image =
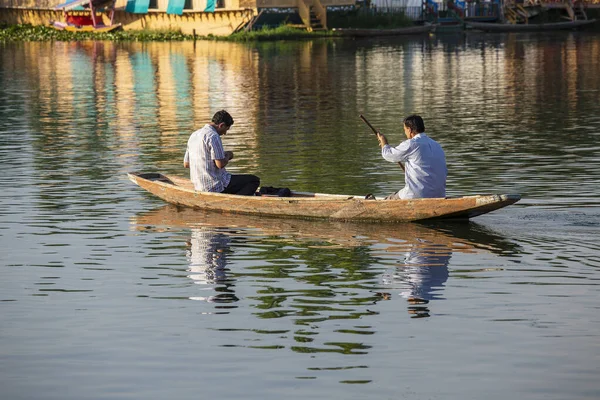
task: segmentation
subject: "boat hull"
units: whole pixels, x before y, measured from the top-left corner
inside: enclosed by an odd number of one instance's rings
[[[115,24],[109,26],[101,25],[95,27],[91,25],[85,25],[77,26],[61,22],[56,21],[51,24],[54,29],[72,32],[86,32],[103,33],[113,31],[121,28],[122,27],[121,23]]]
[[[418,26],[403,28],[379,29],[369,29],[347,28],[340,28],[332,30],[339,36],[358,37],[366,37],[389,36],[410,35],[427,34],[425,33],[435,32],[437,25],[424,25],[422,26]]]
[[[532,32],[541,31],[564,30],[577,29],[589,25],[594,24],[597,20],[578,20],[574,21],[552,23],[530,24],[510,24],[486,22],[466,22],[466,26],[474,29],[489,32]]]
[[[410,199],[406,200],[366,200],[361,196],[292,192],[292,197],[245,196],[195,191],[192,184],[188,179],[154,173],[129,173],[128,177],[134,183],[170,204],[206,210],[270,216],[369,222],[385,221],[406,222],[439,219],[467,219],[505,207],[520,200],[520,195],[482,195],[451,198]]]

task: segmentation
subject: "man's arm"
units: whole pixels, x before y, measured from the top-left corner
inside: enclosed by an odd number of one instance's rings
[[[410,153],[411,152],[410,143],[409,141],[403,141],[398,147],[394,147],[386,143],[382,145],[382,155],[385,160],[392,162],[404,162]]]
[[[220,169],[224,168],[233,157],[233,152],[231,151],[225,151],[224,154],[225,154],[225,158],[224,159],[220,159],[214,160],[216,166]]]
[[[404,161],[405,153],[404,155],[403,143],[395,149],[389,145],[386,137],[378,131],[377,136],[379,144],[382,149],[382,155],[385,160],[392,162],[397,162],[404,172],[405,168],[401,161]]]
[[[186,149],[186,152],[184,158],[184,163],[183,161],[184,168],[189,168],[189,150]]]
[[[382,134],[378,131],[376,132],[379,143],[379,146],[382,147],[383,147],[388,144],[387,138]]]

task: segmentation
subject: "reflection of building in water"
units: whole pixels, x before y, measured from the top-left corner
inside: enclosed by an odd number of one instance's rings
[[[218,294],[209,296],[191,297],[189,299],[198,300],[204,300],[210,302],[234,302],[238,300],[231,288],[233,283],[227,277],[226,273],[227,261],[227,256],[230,250],[230,243],[231,239],[227,234],[220,233],[209,227],[200,227],[192,230],[189,250],[187,252],[187,256],[189,263],[189,277],[197,284],[212,285],[212,287],[207,286],[207,290],[213,289]]]
[[[51,129],[58,123],[107,137],[113,133],[122,140],[118,145],[123,146],[124,164],[130,166],[133,161],[129,157],[141,157],[159,147],[164,159],[179,161],[183,156],[188,135],[208,121],[215,112],[222,108],[228,109],[236,121],[234,134],[227,138],[226,146],[235,152],[239,151],[235,168],[257,168],[256,137],[258,106],[258,62],[250,47],[234,43],[190,42],[176,43],[117,43],[97,42],[80,42],[30,43],[15,57],[24,71],[29,71],[25,85],[39,89],[38,100],[30,104],[39,104],[40,109],[28,111],[36,118],[32,121],[36,129],[48,135],[56,133]],[[60,139],[64,145],[66,140],[81,140],[80,134]],[[16,62],[0,56],[5,65],[12,65]]]
[[[429,316],[429,309],[422,305],[430,302],[428,301],[443,299],[441,293],[449,276],[448,267],[452,252],[450,246],[438,245],[428,242],[411,245],[410,251],[406,253],[403,261],[383,276],[383,283],[401,291],[400,295],[413,305],[409,307],[409,312],[416,317],[424,317]]]

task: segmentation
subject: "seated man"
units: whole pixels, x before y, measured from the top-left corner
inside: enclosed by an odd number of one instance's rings
[[[438,198],[444,198],[446,191],[447,168],[444,151],[438,143],[426,135],[423,119],[415,114],[405,118],[403,122],[405,134],[408,140],[403,141],[398,147],[391,147],[384,135],[378,132],[379,143],[382,148],[382,155],[385,160],[392,162],[403,162],[405,171],[405,185],[403,189],[386,197],[386,199]]]
[[[187,144],[187,148],[184,159],[184,168],[190,168],[190,178],[196,190],[208,192],[216,192],[243,195],[254,195],[260,184],[260,179],[254,175],[233,175],[228,173],[225,168],[234,155],[232,151],[224,151],[220,135],[225,135],[233,124],[233,119],[227,111],[221,110],[214,114],[211,122],[200,129],[191,134]]]

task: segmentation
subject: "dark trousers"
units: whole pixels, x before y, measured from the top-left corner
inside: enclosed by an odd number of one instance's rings
[[[240,174],[238,175],[231,175],[231,179],[229,184],[222,193],[244,195],[250,196],[254,195],[256,191],[260,184],[260,180],[257,176],[248,174]]]

